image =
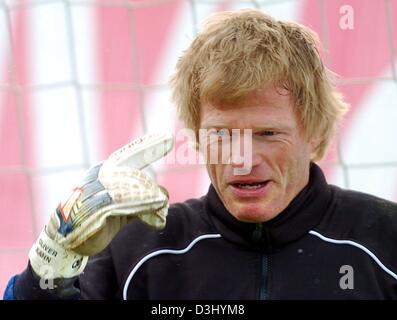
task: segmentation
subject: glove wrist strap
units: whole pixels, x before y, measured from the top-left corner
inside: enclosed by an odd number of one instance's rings
[[[75,277],[82,273],[88,261],[88,256],[83,256],[64,248],[48,236],[44,228],[36,242],[30,250],[29,255],[29,259],[34,272],[39,276],[46,279],[65,278],[70,278]]]

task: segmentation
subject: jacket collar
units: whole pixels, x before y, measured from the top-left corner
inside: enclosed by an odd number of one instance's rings
[[[239,221],[226,209],[214,188],[211,184],[204,203],[212,221],[217,229],[225,239],[251,248],[254,250],[276,250],[286,244],[298,239],[306,234],[320,222],[331,200],[331,189],[327,183],[323,173],[319,166],[311,162],[309,183],[291,202],[281,213],[271,220],[261,224],[249,223]]]

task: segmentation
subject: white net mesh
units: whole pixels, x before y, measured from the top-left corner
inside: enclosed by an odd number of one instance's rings
[[[258,8],[280,19],[291,19],[309,26],[317,31],[323,44],[326,64],[339,75],[340,87],[352,109],[344,122],[337,140],[322,165],[330,182],[344,187],[363,191],[393,200],[397,200],[397,104],[397,73],[396,66],[397,2],[385,0],[351,0],[347,9],[343,1],[310,0],[306,1],[282,0],[265,1],[157,0],[126,1],[118,0],[41,0],[23,1],[0,1],[0,243],[0,289],[4,288],[7,279],[24,268],[27,260],[27,252],[57,201],[63,197],[82,171],[133,138],[149,131],[172,129],[179,126],[171,101],[167,81],[179,56],[195,35],[201,22],[210,14],[217,11],[244,8]],[[198,197],[207,191],[209,181],[202,166],[165,165],[160,163],[153,167],[151,174],[170,191],[172,201],[182,201],[189,197]],[[353,14],[349,20],[350,9]]]

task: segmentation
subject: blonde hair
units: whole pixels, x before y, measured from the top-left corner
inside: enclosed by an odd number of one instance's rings
[[[243,99],[247,94],[268,84],[279,83],[288,89],[294,99],[298,117],[302,124],[307,138],[315,137],[318,143],[312,158],[316,161],[322,158],[332,138],[340,118],[348,108],[333,82],[333,75],[323,64],[318,51],[318,42],[316,34],[305,26],[291,22],[278,21],[261,11],[252,9],[222,12],[212,15],[206,22],[203,29],[178,61],[175,73],[171,79],[171,84],[173,91],[173,99],[177,106],[179,115],[185,126],[196,131],[196,140],[200,122],[200,106],[202,101],[226,101],[231,102]]]

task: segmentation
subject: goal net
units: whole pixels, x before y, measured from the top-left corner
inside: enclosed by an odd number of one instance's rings
[[[323,55],[327,66],[339,75],[339,86],[351,108],[326,158],[320,163],[330,183],[369,193],[392,200],[397,200],[397,77],[396,73],[397,43],[397,1],[385,0],[258,0],[254,1],[176,0],[2,0],[0,6],[0,292],[10,276],[21,271],[27,264],[27,252],[53,209],[82,171],[132,139],[150,131],[175,131],[183,126],[177,121],[167,82],[181,53],[194,37],[201,22],[210,14],[217,11],[245,8],[258,8],[279,19],[293,20],[309,26],[317,32],[323,44]],[[203,195],[208,190],[209,180],[202,165],[166,164],[160,162],[151,167],[151,174],[170,191],[171,201],[175,202]]]

